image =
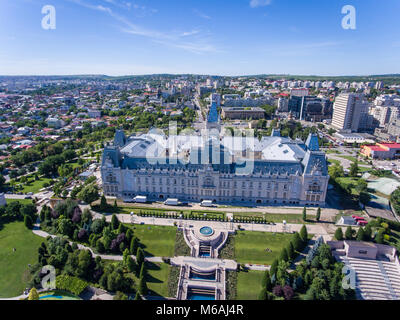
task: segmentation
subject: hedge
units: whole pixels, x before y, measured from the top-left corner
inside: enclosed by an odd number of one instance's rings
[[[87,282],[76,277],[65,275],[61,275],[56,277],[56,288],[60,290],[64,290],[72,293],[78,296],[85,290],[88,285],[88,283]]]

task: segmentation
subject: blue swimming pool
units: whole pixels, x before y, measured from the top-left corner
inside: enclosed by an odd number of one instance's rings
[[[203,252],[198,255],[201,257],[210,257],[210,253],[205,253]]]
[[[215,273],[205,274],[203,274],[191,272],[190,275],[190,279],[197,280],[208,280],[215,281],[216,277],[215,278]]]
[[[213,230],[211,227],[205,226],[206,227],[202,227],[200,230],[200,233],[206,236],[208,236],[212,235],[214,231]]]
[[[48,298],[57,299],[63,299],[63,298],[62,296],[50,295],[44,295],[46,296],[41,296],[39,297],[40,301],[42,299],[50,299]]]
[[[214,295],[204,294],[192,293],[188,293],[187,299],[190,300],[215,300],[215,296]]]

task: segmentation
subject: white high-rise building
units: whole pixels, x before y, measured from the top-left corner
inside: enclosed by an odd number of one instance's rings
[[[368,114],[370,105],[366,99],[365,99],[363,94],[347,93],[343,93],[338,96],[335,101],[333,108],[333,112],[332,125],[336,128],[341,131],[356,132],[361,128],[366,128],[367,126]]]

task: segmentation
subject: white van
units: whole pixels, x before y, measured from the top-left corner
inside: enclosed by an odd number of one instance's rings
[[[201,206],[204,207],[212,207],[214,206],[212,201],[210,200],[204,200],[201,202]]]
[[[164,205],[177,206],[179,203],[178,199],[172,198],[167,199],[165,202],[164,200]]]
[[[139,203],[147,203],[147,196],[137,196],[134,198],[134,202]]]

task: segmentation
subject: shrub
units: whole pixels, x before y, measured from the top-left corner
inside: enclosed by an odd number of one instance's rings
[[[282,286],[278,285],[276,285],[273,289],[273,294],[278,297],[282,297],[284,293],[283,290]]]
[[[293,288],[288,285],[285,285],[283,288],[283,293],[285,300],[291,300],[294,295],[294,291]]]
[[[61,275],[57,277],[56,278],[56,288],[60,290],[63,290],[68,291],[78,296],[85,290],[88,285],[88,283],[76,277],[71,276],[67,275]]]

